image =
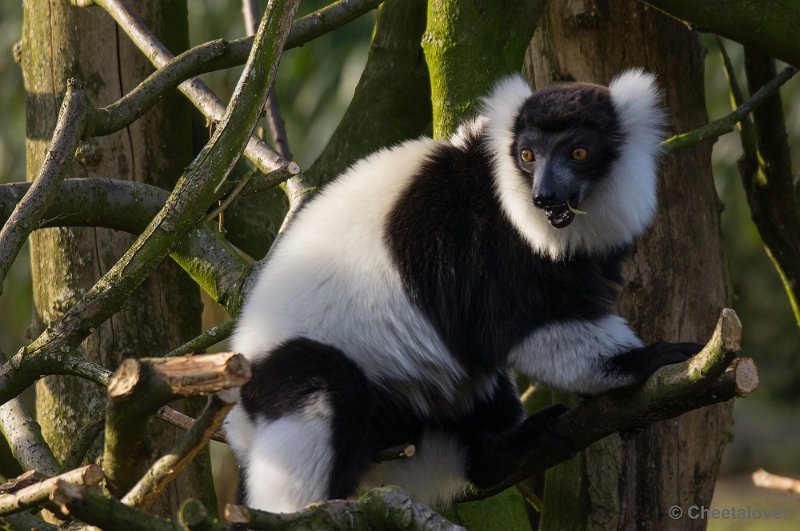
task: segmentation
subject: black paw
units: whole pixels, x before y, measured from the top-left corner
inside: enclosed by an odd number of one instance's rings
[[[695,343],[674,343],[658,342],[644,348],[644,355],[650,357],[650,365],[653,369],[652,372],[663,366],[684,362],[692,357],[702,349],[703,345]]]
[[[644,380],[661,367],[686,361],[702,350],[703,345],[695,343],[676,343],[658,342],[650,345],[620,354],[608,360],[607,368],[609,373],[633,377],[634,381],[639,382]]]

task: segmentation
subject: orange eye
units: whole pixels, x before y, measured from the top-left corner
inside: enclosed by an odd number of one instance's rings
[[[580,161],[584,160],[588,157],[589,153],[587,149],[583,148],[576,148],[572,151],[571,155],[574,160]]]
[[[535,157],[532,151],[528,149],[523,149],[520,153],[520,157],[523,161],[527,162],[531,162],[535,160]]]

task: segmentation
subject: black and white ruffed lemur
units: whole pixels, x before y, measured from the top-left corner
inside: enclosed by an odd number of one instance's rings
[[[607,87],[583,83],[564,83],[533,92],[519,76],[499,81],[483,101],[481,114],[447,140],[417,139],[377,152],[358,162],[324,188],[298,215],[277,245],[248,296],[233,337],[233,348],[251,361],[253,375],[224,428],[242,470],[240,500],[253,508],[289,513],[317,500],[347,497],[360,488],[385,484],[400,485],[425,502],[446,501],[470,483],[480,487],[496,482],[509,473],[525,453],[543,443],[539,436],[549,420],[547,412],[525,419],[508,366],[554,388],[588,395],[641,381],[660,366],[685,360],[700,348],[695,344],[658,344],[646,346],[611,307],[621,276],[621,261],[655,214],[657,160],[664,118],[653,76],[636,69],[621,74]],[[418,447],[414,458],[377,463],[372,460],[381,449],[412,442]]]

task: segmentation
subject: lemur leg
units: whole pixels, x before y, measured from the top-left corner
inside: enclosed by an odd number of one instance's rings
[[[239,458],[244,469],[244,502],[253,507],[273,512],[294,512],[315,501],[344,497],[353,493],[370,463],[374,452],[367,442],[367,428],[371,405],[366,378],[356,365],[337,349],[306,339],[295,339],[283,345],[252,366],[252,379],[242,388],[242,404],[253,425],[250,445]]]
[[[575,452],[570,441],[555,434],[550,428],[554,419],[566,410],[566,406],[557,405],[546,408],[526,418],[515,387],[507,375],[503,373],[498,380],[498,385],[493,395],[489,399],[478,402],[470,415],[458,420],[456,428],[467,450],[466,469],[467,478],[478,488],[488,487],[501,481],[513,472],[526,454],[539,448],[553,449],[570,457]]]

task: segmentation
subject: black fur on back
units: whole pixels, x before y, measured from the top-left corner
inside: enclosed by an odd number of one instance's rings
[[[431,321],[451,353],[471,375],[490,372],[504,365],[512,347],[541,325],[577,318],[594,319],[607,314],[620,279],[620,263],[624,251],[617,251],[602,258],[579,255],[557,262],[535,253],[511,224],[495,193],[490,160],[484,138],[475,135],[461,147],[442,143],[426,160],[387,218],[385,238],[411,300]]]

